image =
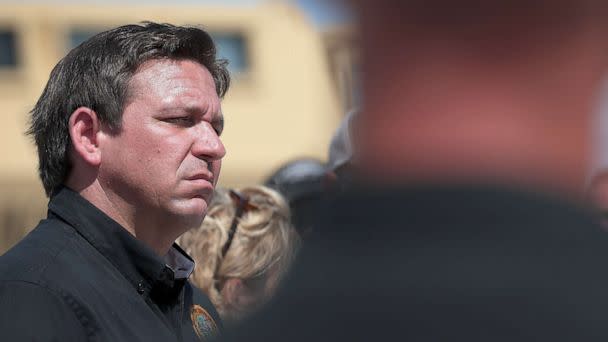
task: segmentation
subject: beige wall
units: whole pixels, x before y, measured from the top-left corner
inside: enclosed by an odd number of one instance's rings
[[[0,184],[2,191],[1,201],[11,203],[12,211],[19,211],[22,204],[42,217],[45,200],[36,175],[37,156],[31,140],[23,134],[27,126],[27,113],[41,92],[51,69],[68,50],[68,33],[71,28],[98,30],[124,24],[148,20],[184,24],[202,24],[205,29],[217,32],[240,32],[247,38],[251,67],[248,72],[234,77],[233,85],[222,105],[227,125],[223,138],[228,150],[220,182],[228,187],[258,182],[282,162],[301,156],[310,156],[324,159],[330,138],[342,115],[341,102],[331,75],[323,39],[298,9],[289,4],[275,1],[252,7],[233,7],[188,6],[168,7],[149,6],[123,7],[113,6],[109,7],[38,5],[0,5],[0,27],[9,27],[17,33],[20,67],[15,70],[0,69]]]

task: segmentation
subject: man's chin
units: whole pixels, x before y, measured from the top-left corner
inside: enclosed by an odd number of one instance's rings
[[[189,226],[187,229],[200,226],[207,212],[208,208],[208,200],[202,197],[196,197],[191,199],[185,200],[175,204],[173,210],[171,210],[175,221],[180,222],[180,224]]]

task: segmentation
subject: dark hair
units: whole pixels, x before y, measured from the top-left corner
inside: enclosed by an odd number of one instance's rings
[[[395,35],[395,37],[384,37],[394,44],[408,42],[413,40],[421,42],[450,42],[450,44],[466,42],[469,46],[477,47],[479,52],[491,60],[505,56],[510,57],[514,53],[520,53],[525,56],[529,56],[532,49],[544,52],[554,44],[560,44],[571,34],[591,24],[604,24],[608,9],[608,2],[604,0],[497,0],[489,1],[467,0],[378,0],[374,1],[364,0],[354,0],[363,20],[383,28],[384,31]],[[378,33],[362,30],[362,34],[378,35]],[[400,41],[395,41],[399,37]]]
[[[327,195],[333,192],[334,188],[334,180],[325,164],[318,160],[310,158],[303,158],[290,161],[284,164],[269,176],[263,184],[277,191],[283,195],[288,202],[291,212],[291,216],[294,226],[303,238],[309,238],[310,234],[315,230],[319,216],[322,211],[323,203]]]
[[[97,34],[72,50],[56,65],[42,94],[31,112],[30,125],[27,134],[33,136],[38,150],[39,162],[39,175],[48,196],[65,181],[71,170],[71,165],[68,154],[70,143],[68,128],[69,117],[78,107],[87,107],[95,111],[101,123],[113,130],[120,130],[123,108],[129,98],[128,85],[131,78],[144,62],[155,59],[194,60],[208,69],[214,80],[218,96],[222,98],[229,88],[230,77],[226,67],[227,61],[217,58],[215,45],[209,34],[201,29],[148,22],[138,25],[125,25]]]

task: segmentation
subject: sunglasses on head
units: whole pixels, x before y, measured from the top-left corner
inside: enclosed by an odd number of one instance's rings
[[[238,192],[234,190],[230,190],[229,194],[232,201],[235,206],[235,214],[232,220],[228,233],[228,238],[222,250],[222,257],[224,257],[229,249],[231,245],[238,226],[239,221],[244,213],[251,210],[258,209],[255,205],[251,204],[249,197]]]

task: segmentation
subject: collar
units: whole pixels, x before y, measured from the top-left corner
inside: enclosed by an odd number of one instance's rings
[[[194,261],[175,242],[164,258],[159,257],[152,249],[137,239],[123,227],[73,190],[63,187],[54,192],[49,203],[49,216],[54,215],[67,223],[71,226],[102,255],[134,286],[139,293],[163,301],[175,299],[180,292],[194,268]]]
[[[170,268],[173,272],[176,279],[187,279],[194,270],[195,264],[189,255],[184,251],[176,244],[174,243],[172,247],[164,258],[166,266]]]

